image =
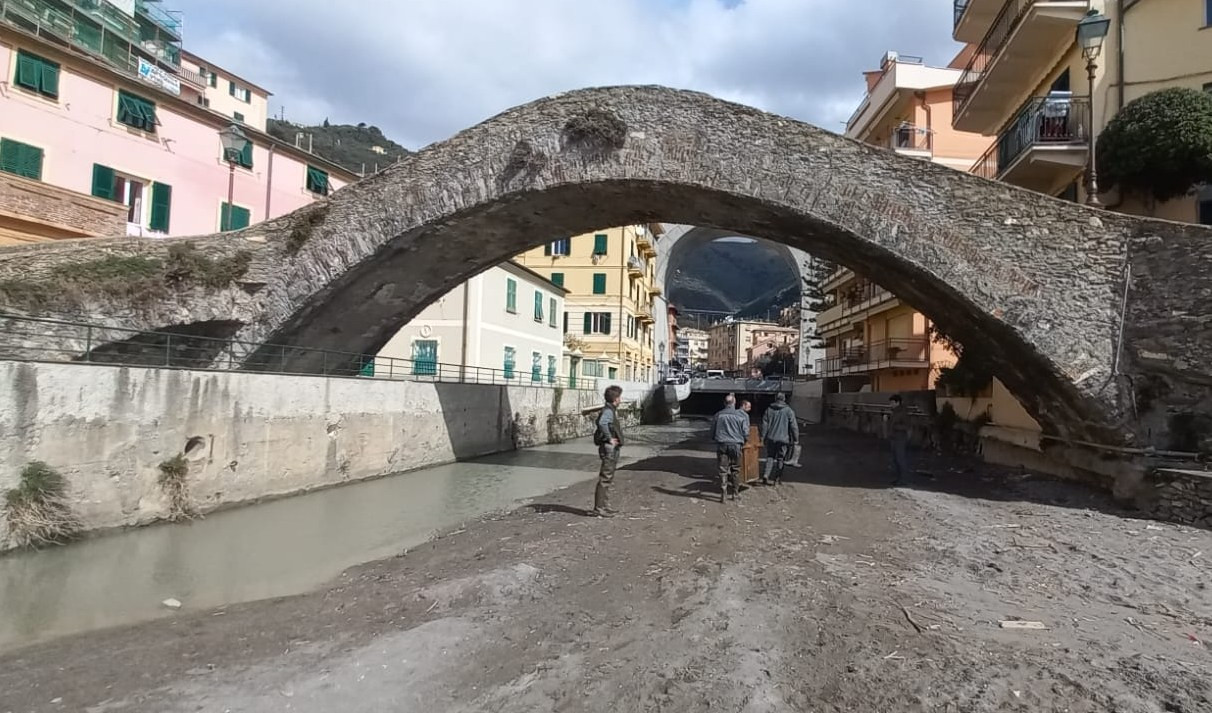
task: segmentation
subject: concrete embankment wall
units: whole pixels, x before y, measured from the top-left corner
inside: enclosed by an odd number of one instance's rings
[[[158,483],[160,463],[184,453],[190,463],[187,478],[190,504],[200,513],[222,507],[584,435],[592,431],[592,416],[582,412],[602,404],[599,393],[542,387],[420,383],[374,379],[343,379],[222,372],[198,372],[71,364],[0,362],[0,494],[17,485],[20,470],[32,460],[44,461],[66,476],[72,506],[88,531],[142,524],[169,516],[169,499]],[[625,408],[634,421],[652,386],[623,383]],[[0,512],[0,533],[7,531]],[[0,550],[9,545],[0,534]]]

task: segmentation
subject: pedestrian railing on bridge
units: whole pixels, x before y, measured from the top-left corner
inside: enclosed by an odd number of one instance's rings
[[[690,388],[692,393],[744,393],[748,394],[763,393],[789,393],[793,391],[794,379],[779,377],[769,377],[761,379],[712,379],[698,378],[690,380]]]
[[[249,342],[194,334],[183,331],[145,331],[85,323],[0,314],[0,361],[63,362],[184,370],[231,371],[344,378],[383,379],[421,382],[507,385],[598,390],[598,379],[562,375],[544,368],[491,368],[442,363],[432,359],[408,359],[270,343]]]

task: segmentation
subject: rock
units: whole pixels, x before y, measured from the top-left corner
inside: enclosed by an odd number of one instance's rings
[[[166,607],[172,609],[179,609],[183,606],[180,601],[174,598],[169,598],[162,601],[161,604]]]

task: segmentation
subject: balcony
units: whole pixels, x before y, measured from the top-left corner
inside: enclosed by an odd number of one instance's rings
[[[932,157],[932,134],[929,129],[910,124],[902,124],[893,130],[889,140],[889,147],[899,154],[912,157],[928,159]]]
[[[1023,106],[1008,129],[999,136],[998,140],[974,166],[972,172],[987,178],[1000,180],[1037,191],[1050,193],[1060,184],[1067,183],[1084,169],[1091,148],[1087,132],[1090,116],[1089,98],[1051,95],[1032,99]]]
[[[650,295],[655,297],[663,295],[663,288],[659,285],[653,284],[647,288]]]
[[[647,274],[647,265],[645,260],[637,256],[632,256],[628,258],[626,267],[629,275],[634,278],[641,278]]]
[[[642,304],[636,309],[637,317],[641,322],[652,323],[655,321],[653,315],[650,305]]]
[[[1005,0],[954,0],[954,18],[953,37],[956,41],[968,43],[979,43],[996,18]]]
[[[180,79],[192,85],[196,88],[205,90],[209,85],[208,78],[200,73],[191,70],[183,66],[178,71],[178,75]]]
[[[142,16],[153,23],[161,30],[179,42],[182,38],[182,19],[180,11],[171,11],[163,9],[159,0],[136,0],[136,14]]]
[[[641,231],[637,230],[636,235],[636,246],[645,258],[653,258],[657,255],[654,241],[651,235],[646,231]]]
[[[866,373],[886,368],[909,369],[929,368],[930,364],[929,338],[923,337],[897,338],[879,341],[871,344],[846,347],[832,355],[817,361],[816,372],[818,376],[833,377]]]
[[[1001,128],[1007,114],[1006,99],[1019,97],[1029,91],[1040,75],[1055,64],[1067,47],[1073,43],[1076,25],[1089,7],[1089,0],[1007,0],[966,66],[953,92],[953,126],[957,130],[991,135]]]

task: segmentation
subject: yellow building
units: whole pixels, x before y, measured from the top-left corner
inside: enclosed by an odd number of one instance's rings
[[[594,233],[559,239],[519,255],[515,261],[567,289],[564,329],[568,343],[580,352],[573,357],[580,364],[570,364],[570,374],[633,381],[651,381],[656,378],[654,298],[662,294],[662,287],[655,282],[655,261],[658,241],[665,229],[660,223],[603,229]]]
[[[1092,0],[1088,1],[958,0],[953,37],[974,46],[955,89],[953,127],[960,131],[997,136],[996,141],[972,170],[981,175],[1075,201],[1085,201],[1084,171],[1095,137],[1126,103],[1157,90],[1176,87],[1212,89],[1212,5],[1208,0]],[[1109,208],[1187,222],[1212,222],[1212,193],[1205,189],[1202,193],[1153,206],[1109,193],[1100,197]],[[1088,78],[1087,61],[1076,41],[1076,25],[1092,9],[1105,14],[1111,25],[1096,60],[1093,88]]]
[[[929,320],[882,287],[848,269],[840,268],[821,286],[831,305],[817,316],[818,333],[825,343],[825,358],[818,361],[815,372],[819,377],[836,379],[838,391],[900,392],[933,389],[939,369],[955,364],[955,355],[943,344],[932,339]]]

